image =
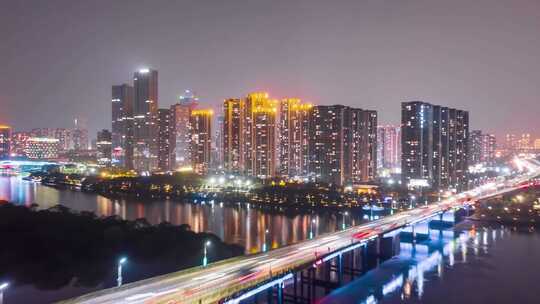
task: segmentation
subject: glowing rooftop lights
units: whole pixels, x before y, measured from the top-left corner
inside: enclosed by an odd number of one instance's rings
[[[141,74],[145,74],[150,72],[151,71],[147,68],[142,68],[144,69],[140,69],[139,72]]]
[[[215,112],[211,109],[201,109],[199,110],[193,110],[191,114],[192,116],[203,115],[213,115],[214,113]]]

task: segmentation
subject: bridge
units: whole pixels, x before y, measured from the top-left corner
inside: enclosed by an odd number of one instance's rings
[[[391,255],[395,235],[400,235],[410,238],[412,243],[422,236],[429,237],[429,230],[431,225],[443,225],[464,215],[473,208],[474,201],[497,196],[514,191],[540,175],[540,163],[535,160],[515,159],[516,165],[524,170],[519,175],[509,178],[500,177],[495,181],[453,196],[436,203],[390,215],[374,221],[263,253],[234,258],[211,264],[206,267],[197,267],[132,283],[123,286],[103,290],[62,302],[62,304],[135,303],[171,304],[180,303],[240,303],[253,298],[267,290],[270,303],[273,296],[278,303],[283,303],[285,285],[294,284],[295,298],[299,271],[303,275],[302,271],[308,270],[308,275],[323,264],[331,262],[337,268],[338,280],[343,268],[343,256],[361,250],[379,255]]]

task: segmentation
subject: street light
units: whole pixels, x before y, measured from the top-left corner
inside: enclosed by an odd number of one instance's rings
[[[316,221],[315,219],[312,219],[310,227],[310,233],[309,238],[312,239],[313,237],[314,232],[313,231],[313,224],[317,222]]]
[[[5,283],[0,284],[0,304],[4,303],[3,302],[3,294],[4,290],[8,288],[9,284],[8,282],[3,282]]]
[[[348,216],[348,212],[346,211],[345,211],[343,216],[342,229],[343,231],[346,227],[346,222],[345,224],[346,216]]]
[[[265,235],[263,245],[262,251],[265,252],[267,251],[267,240],[269,232],[269,231],[267,228],[265,231]]]
[[[208,241],[206,243],[205,241],[204,248],[204,252],[203,263],[203,267],[206,267],[208,263],[207,254],[207,247],[211,245],[211,243],[212,242]]]
[[[127,262],[127,258],[126,257],[122,257],[118,262],[118,266],[117,281],[117,286],[121,286],[122,284],[122,266]]]

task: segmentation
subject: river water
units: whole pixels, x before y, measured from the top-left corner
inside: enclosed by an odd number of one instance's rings
[[[426,243],[416,244],[401,243],[400,254],[345,285],[319,297],[318,303],[521,303],[540,303],[540,294],[536,288],[540,278],[540,234],[533,230],[516,230],[511,227],[486,225],[475,222],[466,222],[453,231],[446,232]],[[314,235],[335,231],[344,227],[358,224],[365,220],[363,214],[335,215],[329,213],[286,215],[262,211],[245,205],[231,206],[214,203],[162,201],[112,200],[95,194],[51,188],[15,177],[0,177],[0,199],[23,205],[37,204],[42,208],[48,208],[60,203],[72,209],[92,211],[103,216],[117,215],[127,219],[145,218],[152,224],[167,221],[175,225],[189,224],[195,232],[205,231],[212,232],[227,242],[244,246],[247,252],[259,252],[265,246],[277,247],[302,240]],[[78,295],[95,289],[67,286],[60,290],[39,290],[31,286],[17,286],[5,292],[3,304],[22,303],[45,303]]]

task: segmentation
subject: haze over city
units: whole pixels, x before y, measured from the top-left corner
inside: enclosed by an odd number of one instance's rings
[[[420,100],[468,110],[471,114],[471,127],[498,134],[531,132],[538,137],[538,98],[540,91],[536,81],[540,76],[540,39],[538,35],[540,3],[536,1],[462,1],[414,1],[184,1],[174,2],[166,1],[95,1],[80,3],[69,1],[3,1],[0,5],[0,28],[2,39],[0,58],[5,58],[0,78],[0,121],[17,129],[39,127],[71,127],[73,118],[85,117],[91,134],[110,125],[110,85],[131,81],[134,71],[144,66],[159,70],[159,104],[165,107],[174,103],[185,88],[190,88],[198,93],[203,103],[218,109],[224,98],[239,97],[256,90],[268,91],[274,98],[297,97],[318,104],[342,104],[378,110],[381,123],[399,123],[401,101]]]
[[[0,206],[0,304],[286,304],[394,304],[417,303],[458,304],[507,303],[538,304],[540,275],[540,85],[540,0],[226,0],[4,0],[0,4]]]

